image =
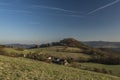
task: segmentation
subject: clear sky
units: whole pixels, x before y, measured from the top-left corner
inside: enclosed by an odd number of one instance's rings
[[[54,41],[57,41],[61,39],[70,37],[75,38],[82,41],[96,41],[100,40],[107,41],[120,41],[120,0],[0,0],[0,43],[42,43]]]

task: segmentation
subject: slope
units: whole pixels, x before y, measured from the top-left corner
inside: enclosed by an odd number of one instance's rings
[[[89,72],[91,71],[86,71],[78,69],[76,69],[68,67],[62,66],[51,64],[46,63],[42,62],[29,59],[21,58],[5,57],[7,56],[0,56],[0,80],[119,80],[120,78],[116,77],[117,76],[112,76],[99,73]]]

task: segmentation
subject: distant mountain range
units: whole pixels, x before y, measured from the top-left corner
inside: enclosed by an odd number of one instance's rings
[[[28,49],[36,46],[35,44],[5,44],[6,46],[11,47],[15,47],[24,48]]]
[[[114,42],[100,41],[87,41],[83,42],[83,43],[91,47],[96,48],[112,48],[116,50],[119,50],[120,52],[120,42]],[[16,47],[27,48],[31,48],[37,46],[34,44],[6,44],[6,46],[11,47]]]
[[[92,47],[97,48],[120,48],[120,42],[113,42],[101,41],[88,41],[86,42],[82,42],[85,44]]]
[[[112,49],[116,51],[119,51],[120,53],[120,42],[114,42],[100,41],[88,41],[86,42],[82,42],[85,44],[91,47],[96,48],[108,48]]]

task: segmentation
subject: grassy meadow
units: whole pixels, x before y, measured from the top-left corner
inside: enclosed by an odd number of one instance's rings
[[[94,63],[80,63],[80,65],[88,68],[95,69],[93,68],[101,69],[105,69],[109,71],[110,69],[112,71],[112,75],[119,76],[120,78],[120,65],[107,65]]]
[[[82,70],[69,67],[63,66],[52,64],[50,64],[42,62],[29,59],[23,58],[16,58],[12,57],[0,56],[0,80],[119,80],[120,78],[118,77],[104,74],[98,73]]]
[[[34,60],[33,58],[29,59],[27,59],[31,57],[29,57],[23,58],[23,54],[28,55],[32,53],[33,55],[37,53],[39,58],[43,58],[39,56],[39,54],[45,54],[53,57],[64,58],[71,58],[75,60],[82,60],[86,61],[91,58],[91,55],[85,54],[81,48],[70,47],[58,46],[54,46],[50,47],[41,48],[27,49],[12,48],[4,47],[3,49],[4,53],[8,55],[8,56],[4,55],[0,55],[0,80],[119,80],[120,78],[120,65],[107,65],[103,64],[93,63],[83,62],[85,63],[77,62],[73,62],[68,64],[67,66],[59,65],[51,63],[42,62],[38,60]],[[110,70],[113,72],[110,74],[105,74],[100,72],[94,71],[93,70],[95,69],[100,70],[104,69],[108,71]],[[21,56],[17,57],[13,56],[11,57],[7,57],[11,55],[14,54],[14,55],[18,54]],[[22,53],[22,57],[21,55]]]

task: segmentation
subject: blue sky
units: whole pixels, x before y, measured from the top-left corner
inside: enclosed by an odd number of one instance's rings
[[[64,38],[72,37],[82,41],[96,41],[100,40],[107,41],[120,41],[120,0],[0,0],[0,43],[39,43],[44,43],[53,41],[57,41]]]

